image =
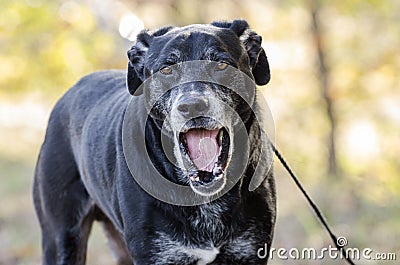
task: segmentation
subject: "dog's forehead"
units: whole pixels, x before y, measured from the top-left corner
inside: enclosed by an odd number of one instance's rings
[[[216,27],[216,26],[200,24],[195,24],[187,26],[175,28],[163,35],[155,38],[154,43],[151,48],[153,54],[158,54],[162,52],[175,52],[187,55],[197,52],[200,57],[200,52],[206,52],[214,49],[227,51],[233,50],[236,54],[241,48],[241,44],[237,35],[229,29]],[[199,58],[191,58],[194,59],[201,59]]]
[[[222,37],[228,35],[234,36],[234,34],[230,29],[217,27],[212,25],[206,24],[194,24],[186,26],[174,28],[168,32],[164,35],[162,37],[171,39],[176,38],[182,39],[184,40],[192,36],[196,36],[213,39],[211,38],[217,38]]]

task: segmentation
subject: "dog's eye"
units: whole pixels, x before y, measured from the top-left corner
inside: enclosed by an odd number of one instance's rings
[[[162,74],[167,75],[171,74],[172,72],[172,68],[168,66],[166,66],[162,68],[161,67],[160,71]]]
[[[221,71],[226,69],[228,65],[227,63],[223,62],[218,62],[215,69],[218,71]]]

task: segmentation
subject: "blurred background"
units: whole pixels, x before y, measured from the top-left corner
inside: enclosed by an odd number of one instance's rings
[[[68,0],[0,0],[0,265],[40,264],[40,231],[32,205],[31,192],[34,165],[43,137],[50,111],[58,98],[82,76],[96,70],[113,68],[124,69],[127,64],[126,52],[132,44],[137,32],[144,28],[152,29],[167,24],[180,25],[243,18],[263,37],[263,45],[269,58],[273,80],[260,89],[270,106],[276,124],[276,143],[286,157],[326,216],[336,234],[347,237],[350,247],[369,248],[382,252],[395,252],[400,260],[400,13],[400,0],[351,0],[341,1],[319,0],[298,1],[288,0],[251,0],[247,1],[209,0],[118,0]],[[278,162],[275,167],[278,193],[278,216],[274,248],[313,247],[319,249],[330,244],[327,234],[321,227],[303,198]],[[88,264],[113,264],[113,260],[99,227],[95,225],[89,244]],[[344,261],[286,261],[275,259],[269,264],[344,264]],[[362,264],[399,264],[394,261],[362,261]]]

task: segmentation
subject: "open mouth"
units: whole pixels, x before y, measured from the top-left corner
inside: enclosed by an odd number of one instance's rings
[[[224,127],[217,129],[195,128],[189,129],[179,134],[179,143],[182,154],[186,157],[190,164],[188,172],[191,186],[195,189],[200,187],[223,186],[224,181],[222,181],[228,162],[230,144],[230,140],[228,132]],[[216,185],[219,181],[221,185]]]

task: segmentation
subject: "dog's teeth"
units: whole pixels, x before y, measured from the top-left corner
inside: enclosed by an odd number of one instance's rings
[[[219,177],[223,175],[223,171],[221,167],[217,166],[215,168],[214,166],[213,173],[215,176],[216,174],[218,178]]]
[[[198,182],[200,180],[198,176],[190,176],[190,180],[194,182]]]
[[[220,130],[219,134],[218,135],[218,141],[221,146],[222,144],[223,134],[223,130]]]

